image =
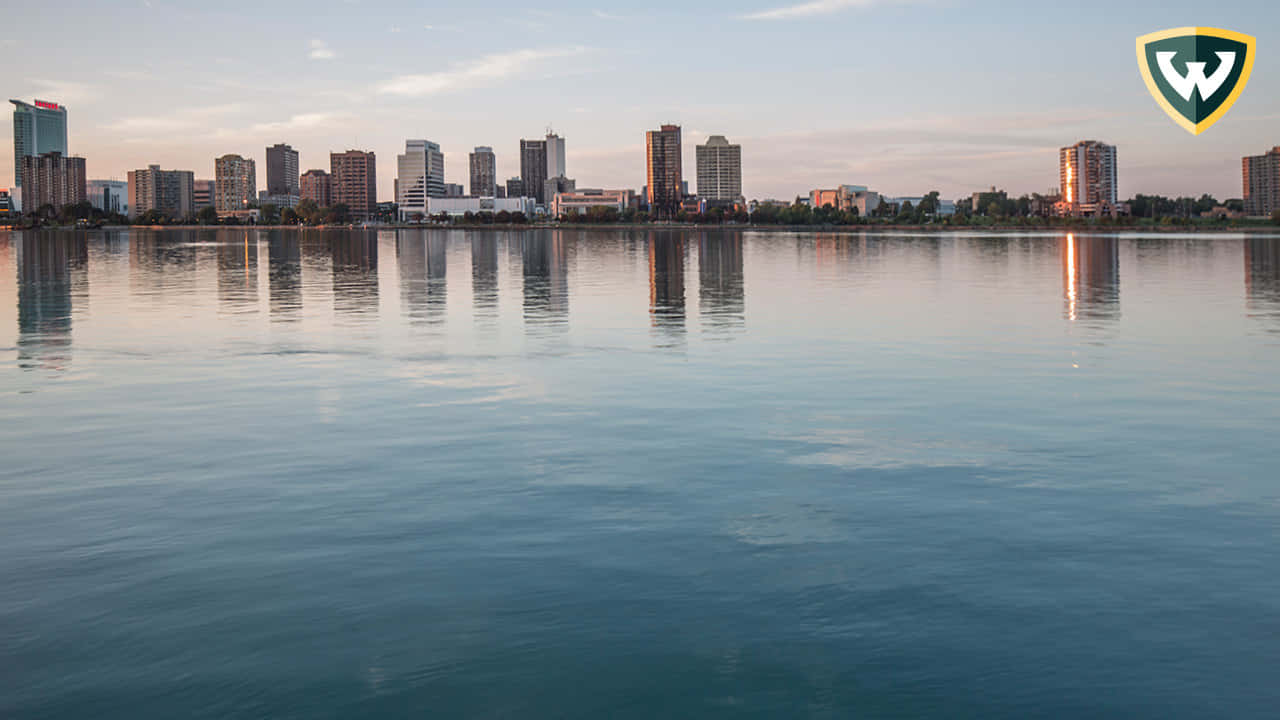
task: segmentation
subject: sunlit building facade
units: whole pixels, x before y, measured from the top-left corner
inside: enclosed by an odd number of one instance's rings
[[[48,205],[58,210],[66,206],[78,204],[87,200],[85,158],[64,156],[59,152],[50,152],[41,155],[22,157],[21,170],[25,184],[23,190],[24,212],[31,212]]]
[[[741,146],[729,143],[724,136],[715,135],[708,138],[705,144],[696,146],[696,175],[698,196],[714,204],[725,204],[737,202],[742,199],[742,173]]]
[[[658,130],[646,132],[646,193],[650,212],[661,218],[672,218],[679,212],[683,194],[681,135],[681,126],[668,124]]]
[[[229,154],[215,159],[215,172],[214,207],[219,214],[248,210],[259,201],[256,186],[256,164],[253,159],[234,154]]]
[[[425,140],[415,139],[406,141],[405,153],[397,157],[396,201],[399,208],[399,217],[401,221],[417,216],[427,216],[427,198],[441,198],[447,196],[448,190],[444,181],[444,157],[438,144]]]
[[[1116,147],[1096,141],[1083,141],[1060,150],[1060,182],[1062,199],[1058,205],[1058,214],[1065,216],[1113,216],[1127,213],[1127,208],[1118,203],[1118,179],[1116,157]]]
[[[496,156],[492,148],[488,146],[477,146],[469,157],[470,183],[470,194],[475,197],[496,197],[497,193],[496,166]]]
[[[128,209],[130,217],[135,217],[154,210],[168,217],[180,219],[194,215],[194,172],[175,170],[169,171],[161,170],[158,165],[152,165],[145,169],[136,170],[128,172]]]
[[[1250,216],[1269,216],[1280,210],[1280,145],[1263,155],[1244,157],[1242,163],[1244,212]]]
[[[329,172],[319,169],[311,169],[301,175],[300,182],[300,196],[302,200],[310,200],[321,208],[331,206],[331,185]]]
[[[375,153],[371,151],[348,150],[342,153],[331,153],[330,185],[331,201],[333,205],[346,204],[350,218],[360,221],[371,219],[376,209],[376,160]]]

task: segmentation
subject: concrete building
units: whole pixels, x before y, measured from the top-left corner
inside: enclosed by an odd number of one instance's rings
[[[816,189],[811,191],[809,199],[810,208],[818,209],[829,205],[839,211],[846,211],[857,210],[859,217],[866,217],[880,207],[882,199],[879,193],[869,190],[866,186],[856,185],[841,185],[834,189]],[[791,203],[784,203],[781,207],[789,207]]]
[[[64,156],[61,152],[50,152],[35,156],[25,156],[21,158],[21,171],[24,182],[23,191],[23,212],[33,212],[46,205],[50,205],[57,209],[84,202],[87,194],[85,163],[84,158]]]
[[[992,202],[1003,203],[1008,200],[1007,191],[999,190],[994,186],[990,186],[990,190],[974,192],[971,197],[970,204],[970,212],[974,214],[985,213]]]
[[[300,168],[298,152],[288,145],[279,143],[266,148],[266,192],[273,196],[300,196],[299,177]]]
[[[547,207],[549,208],[554,199],[557,194],[562,193],[573,192],[576,188],[576,181],[572,179],[561,176],[548,178],[544,184],[543,196],[548,199]]]
[[[194,215],[194,200],[193,196],[194,174],[190,171],[164,171],[157,165],[152,165],[146,169],[128,172],[128,201],[130,217],[135,217],[154,210],[168,217],[180,219]]]
[[[127,181],[109,180],[88,180],[86,198],[94,208],[109,213],[128,214],[128,185]]]
[[[0,220],[4,220],[10,218],[16,211],[13,202],[11,190],[7,188],[0,188]]]
[[[1060,184],[1063,198],[1058,207],[1058,214],[1064,216],[1097,216],[1127,214],[1127,209],[1119,204],[1117,191],[1118,181],[1115,146],[1095,141],[1083,141],[1060,150]]]
[[[545,204],[545,183],[547,179],[547,145],[546,140],[525,140],[520,140],[521,176],[523,193],[535,199],[540,204]]]
[[[582,213],[595,207],[612,208],[620,212],[635,206],[635,193],[631,190],[583,189],[558,193],[552,198],[551,213],[555,218],[574,213]]]
[[[724,136],[715,135],[708,138],[705,144],[696,146],[696,169],[697,195],[712,204],[725,205],[737,202],[742,199],[742,179],[741,146],[729,143]]]
[[[445,190],[444,197],[466,197],[465,187],[461,184],[455,183],[445,183]]]
[[[38,100],[31,104],[16,100],[9,100],[15,107],[13,118],[14,158],[15,177],[14,188],[21,189],[24,184],[22,174],[23,163],[22,158],[42,155],[56,151],[66,158],[69,154],[67,123],[67,109],[59,104]],[[31,205],[33,209],[39,205]]]
[[[477,146],[470,155],[470,194],[475,197],[496,197],[497,193],[496,168],[496,156],[492,148],[487,146]]]
[[[293,194],[277,195],[270,194],[264,190],[259,192],[258,199],[259,206],[270,204],[280,209],[287,208],[296,208],[300,201],[300,195]]]
[[[192,211],[197,213],[204,208],[214,206],[215,188],[215,181],[206,179],[197,179],[193,181],[192,198]]]
[[[330,185],[331,205],[344,204],[348,207],[349,217],[360,222],[371,218],[376,208],[376,161],[375,152],[369,151],[349,150],[343,153],[331,153]]]
[[[1280,145],[1263,155],[1244,157],[1242,162],[1244,211],[1246,215],[1268,217],[1280,209]]]
[[[328,207],[331,203],[331,176],[322,169],[312,169],[303,174],[300,179],[300,199],[305,200],[310,200],[320,207]]]
[[[469,212],[475,214],[484,212],[489,213],[496,213],[504,211],[512,213],[519,212],[531,217],[536,212],[536,200],[523,197],[501,199],[491,198],[463,197],[465,198],[428,198],[428,216],[435,216],[445,213],[451,216],[462,216]]]
[[[524,186],[523,178],[519,177],[511,177],[506,182],[506,196],[510,198],[526,197]]]
[[[547,166],[546,173],[547,178],[567,177],[566,156],[566,149],[565,140],[550,130],[545,137]]]
[[[234,154],[229,154],[215,159],[215,186],[214,207],[220,215],[249,209],[259,201],[256,186],[256,164],[254,160]]]
[[[651,212],[660,218],[673,218],[680,210],[683,194],[681,131],[680,125],[663,125],[659,130],[646,132],[646,175],[647,199]]]
[[[425,140],[406,140],[406,152],[397,158],[397,174],[395,190],[396,202],[399,207],[399,219],[403,221],[415,215],[427,215],[427,198],[440,198],[448,195],[444,178],[444,157],[438,144]]]

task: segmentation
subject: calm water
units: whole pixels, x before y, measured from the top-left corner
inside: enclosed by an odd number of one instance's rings
[[[673,717],[1275,717],[1280,693],[1280,238],[1234,236],[771,234],[727,232],[135,232],[0,234],[0,718]]]

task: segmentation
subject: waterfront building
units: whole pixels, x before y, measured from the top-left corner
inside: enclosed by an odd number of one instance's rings
[[[845,184],[833,189],[815,189],[810,192],[809,201],[810,207],[817,209],[828,206],[840,211],[845,212],[856,210],[860,217],[865,217],[879,208],[883,201],[879,193],[869,190],[867,186]],[[781,203],[780,207],[790,207],[792,203],[781,201],[764,201],[764,204],[770,204]]]
[[[1242,162],[1244,211],[1246,215],[1268,217],[1280,209],[1280,145],[1262,155],[1244,157]]]
[[[991,186],[990,190],[974,192],[971,197],[970,204],[970,210],[972,214],[978,214],[985,213],[992,202],[1003,204],[1008,199],[1007,192],[1003,190],[997,190],[996,186]]]
[[[0,219],[6,219],[12,216],[16,211],[13,201],[13,197],[10,189],[6,188],[0,188]]]
[[[128,185],[127,181],[109,180],[87,180],[87,188],[86,199],[96,209],[108,213],[128,214]]]
[[[444,180],[444,157],[438,144],[425,140],[406,140],[406,152],[397,158],[397,175],[395,189],[396,202],[399,207],[399,217],[401,221],[418,214],[427,215],[427,199],[433,197],[438,198],[447,196],[447,189]]]
[[[549,208],[557,194],[564,192],[573,192],[576,188],[576,181],[572,179],[561,176],[548,178],[544,184],[543,197],[547,198],[547,207]]]
[[[523,178],[519,177],[512,177],[507,180],[506,185],[506,196],[509,198],[516,198],[526,196],[525,188]]]
[[[496,167],[496,156],[492,148],[487,146],[477,146],[470,155],[470,192],[473,197],[497,197]]]
[[[536,212],[536,202],[533,198],[521,197],[500,199],[496,198],[463,197],[457,198],[449,198],[428,198],[427,203],[428,215],[433,217],[443,213],[453,216],[462,216],[469,212],[473,214],[507,212],[514,213],[519,212],[529,217]]]
[[[331,201],[332,205],[343,204],[347,206],[350,218],[359,221],[369,220],[376,209],[376,157],[374,152],[370,151],[349,150],[342,153],[331,153],[330,186]]]
[[[503,198],[507,197],[507,191],[505,185],[496,185],[495,190],[495,198]]]
[[[266,192],[273,196],[300,196],[299,175],[299,154],[289,145],[279,143],[266,148]]]
[[[193,181],[192,196],[192,212],[198,212],[205,208],[214,206],[215,184],[214,180],[202,179],[197,179]]]
[[[331,195],[330,174],[320,169],[312,169],[304,173],[300,179],[300,199],[313,201],[318,207],[327,207],[331,205]]]
[[[17,100],[9,100],[15,107],[13,118],[15,188],[22,188],[24,184],[22,174],[23,163],[22,158],[42,155],[55,152],[65,157],[69,156],[66,108],[58,104],[36,99],[32,104]],[[32,210],[40,206],[29,203]]]
[[[286,208],[296,208],[301,200],[300,196],[291,194],[279,195],[270,194],[264,190],[259,192],[258,201],[259,206],[265,205],[269,204],[281,209]]]
[[[147,168],[128,172],[128,208],[130,217],[136,217],[153,210],[172,218],[182,219],[194,214],[194,200],[193,196],[194,176],[193,172],[176,170],[170,171],[161,170],[159,165],[151,165]]]
[[[544,187],[547,177],[547,140],[525,140],[521,139],[520,147],[522,192],[537,200],[540,205],[545,203]]]
[[[545,137],[547,166],[545,178],[567,177],[565,140],[553,132],[549,131]]]
[[[258,201],[258,194],[256,188],[256,164],[254,160],[235,154],[228,154],[215,159],[215,186],[214,207],[220,215],[248,209]]]
[[[729,143],[724,136],[715,135],[708,138],[705,144],[696,146],[696,167],[697,195],[715,205],[725,205],[739,202],[742,198],[742,179],[741,146]]]
[[[553,198],[551,208],[552,216],[557,217],[578,212],[584,212],[594,207],[612,208],[620,212],[635,206],[635,194],[633,190],[580,189],[571,191],[559,192]]]
[[[21,158],[21,172],[25,184],[22,189],[24,212],[32,212],[48,204],[56,209],[85,202],[87,194],[85,160],[79,157],[67,157],[59,152],[50,152],[35,156],[25,156]]]
[[[1096,141],[1083,141],[1060,150],[1060,178],[1063,200],[1058,204],[1057,213],[1062,216],[1114,216],[1128,213],[1127,205],[1118,203],[1118,180],[1116,158],[1116,147]]]
[[[444,197],[466,197],[465,187],[462,184],[454,183],[445,183],[444,188],[445,188]]]
[[[653,214],[661,218],[672,218],[679,212],[684,192],[682,169],[681,126],[668,124],[655,131],[647,131],[646,136],[646,162],[647,200]]]

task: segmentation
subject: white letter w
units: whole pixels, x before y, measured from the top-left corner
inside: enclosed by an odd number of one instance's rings
[[[1202,100],[1212,97],[1223,85],[1233,69],[1236,56],[1235,52],[1215,52],[1221,63],[1211,76],[1206,78],[1204,72],[1206,62],[1187,62],[1187,75],[1183,76],[1177,72],[1171,63],[1177,52],[1157,52],[1156,55],[1159,68],[1164,77],[1177,93],[1185,100],[1190,100],[1193,90],[1198,89]]]

